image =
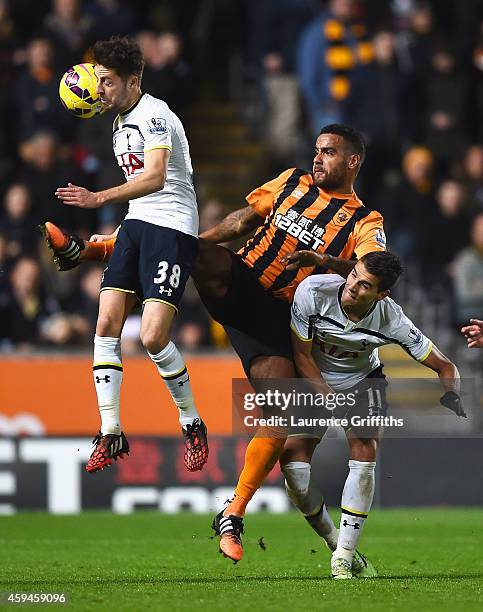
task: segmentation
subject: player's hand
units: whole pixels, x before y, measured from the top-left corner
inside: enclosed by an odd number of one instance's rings
[[[101,207],[102,203],[97,193],[92,192],[82,187],[77,186],[69,182],[67,187],[58,187],[55,194],[64,204],[89,209]]]
[[[464,410],[460,396],[456,392],[452,391],[447,391],[440,399],[440,403],[444,406],[453,411],[458,416],[468,418]]]
[[[305,267],[322,266],[326,264],[328,258],[326,255],[315,253],[317,252],[306,250],[300,250],[293,253],[283,256],[280,260],[282,264],[286,264],[286,270],[296,270]]]
[[[465,337],[469,348],[483,348],[483,321],[475,319],[470,319],[470,325],[462,328],[461,332]]]

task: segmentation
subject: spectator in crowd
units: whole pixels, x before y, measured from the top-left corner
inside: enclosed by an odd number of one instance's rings
[[[471,212],[475,214],[483,211],[483,145],[476,144],[469,147],[466,152],[463,159],[463,172],[464,170],[463,180],[468,197]]]
[[[24,147],[24,158],[26,162],[20,170],[18,178],[19,182],[30,185],[32,199],[32,211],[35,216],[43,220],[50,220],[61,226],[70,228],[78,233],[88,234],[93,231],[96,224],[96,216],[95,211],[77,210],[62,205],[54,195],[55,190],[69,181],[78,184],[85,185],[87,181],[81,170],[77,168],[69,161],[61,159],[58,139],[53,133],[45,132],[37,132]]]
[[[266,56],[274,54],[278,56],[286,74],[294,74],[296,70],[297,59],[297,45],[300,33],[309,22],[316,17],[320,10],[320,2],[316,0],[251,0],[250,13],[250,22],[251,52],[257,76],[263,76],[266,70]]]
[[[92,20],[92,37],[96,40],[103,40],[115,35],[123,36],[132,34],[135,30],[135,24],[136,20],[131,6],[129,1],[123,0],[90,0],[87,5],[85,12]]]
[[[81,0],[52,0],[52,11],[44,19],[42,31],[52,41],[57,72],[61,75],[68,67],[82,62],[84,52],[94,42],[93,31],[94,23],[92,17],[83,11]]]
[[[436,193],[437,208],[428,215],[424,224],[419,252],[421,253],[421,266],[423,273],[425,288],[430,289],[434,286],[441,286],[449,284],[449,279],[452,273],[450,265],[457,253],[467,244],[470,225],[470,220],[465,205],[465,195],[462,184],[453,180],[445,180],[439,186]]]
[[[264,102],[264,125],[263,132],[269,165],[269,175],[276,175],[292,165],[299,165],[296,160],[300,155],[303,145],[301,126],[301,103],[299,85],[295,76],[284,69],[283,56],[277,53],[268,53],[263,60],[264,73],[261,84]]]
[[[3,340],[8,340],[19,348],[28,348],[29,346],[41,344],[45,339],[42,332],[42,325],[48,317],[58,311],[58,305],[52,297],[45,296],[40,285],[40,267],[36,260],[26,257],[20,257],[13,266],[10,275],[10,300],[3,306],[0,317],[3,323]]]
[[[15,162],[15,155],[17,132],[17,118],[15,94],[17,73],[20,65],[24,58],[24,53],[21,48],[22,41],[11,17],[8,0],[0,0],[0,148],[2,155],[0,159],[0,185],[4,185],[6,177],[12,173]],[[0,198],[4,189],[0,188]]]
[[[167,32],[157,35],[152,32],[146,31],[140,34],[138,38],[146,62],[143,74],[142,85],[144,89],[154,96],[163,99],[180,117],[185,124],[186,120],[186,106],[192,99],[191,80],[191,70],[189,64],[182,58],[182,40],[176,33]]]
[[[82,340],[87,341],[91,341],[94,335],[98,312],[99,302],[99,293],[103,270],[103,266],[92,265],[85,270],[81,276],[79,285],[80,289],[75,310],[76,313],[84,318],[86,322],[86,333]]]
[[[447,174],[451,160],[462,155],[467,137],[465,119],[467,114],[468,84],[467,76],[458,69],[454,53],[446,43],[438,46],[431,55],[431,67],[425,76],[424,101],[426,110],[425,123],[425,142],[434,155],[441,174]]]
[[[421,248],[427,228],[426,224],[428,219],[435,210],[433,190],[433,158],[431,153],[426,147],[416,146],[408,150],[404,156],[402,164],[403,174],[402,180],[394,186],[384,190],[379,198],[378,208],[384,215],[386,232],[389,238],[390,245],[404,260],[414,261],[421,257]]]
[[[306,27],[300,38],[297,70],[303,95],[306,103],[314,136],[318,135],[322,126],[333,123],[340,122],[344,119],[344,106],[350,94],[356,68],[367,65],[372,61],[373,51],[364,24],[354,20],[355,14],[355,0],[329,0],[328,10],[322,13]]]
[[[358,192],[369,205],[373,202],[381,183],[385,178],[386,172],[399,168],[401,161],[401,149],[410,145],[415,140],[417,124],[417,101],[412,74],[402,70],[400,59],[396,51],[396,41],[395,34],[387,29],[379,31],[373,38],[374,61],[363,70],[356,72],[345,109],[346,122],[362,131],[367,141],[367,155],[364,165],[364,170],[359,179]]]
[[[471,228],[471,244],[458,253],[453,264],[453,280],[455,307],[455,319],[458,326],[465,325],[469,319],[483,312],[483,213],[479,213],[474,219]]]
[[[73,125],[73,119],[66,113],[59,113],[60,107],[58,92],[58,80],[55,73],[52,60],[53,56],[51,44],[46,38],[34,38],[27,47],[27,67],[18,79],[15,94],[15,98],[19,116],[19,134],[21,140],[26,140],[32,137],[34,133],[40,130],[49,130],[67,139]]]
[[[32,215],[31,208],[31,200],[30,193],[26,185],[18,183],[13,183],[7,190],[4,200],[4,209],[3,213],[0,217],[0,230],[7,238],[7,252],[9,257],[13,259],[23,254],[35,255],[38,243],[38,235],[35,228],[39,221]]]

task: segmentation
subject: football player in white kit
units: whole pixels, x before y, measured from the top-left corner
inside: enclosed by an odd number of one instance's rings
[[[349,473],[342,493],[340,528],[336,529],[327,511],[321,494],[311,482],[310,465],[311,457],[326,429],[310,435],[289,437],[280,460],[289,495],[312,527],[325,541],[332,551],[331,570],[335,579],[352,579],[354,572],[354,553],[372,503],[375,483],[376,452],[381,433],[387,408],[385,391],[387,385],[378,354],[378,346],[397,343],[415,359],[436,372],[445,392],[440,401],[459,416],[466,417],[459,395],[460,376],[457,369],[411,321],[389,296],[390,289],[400,276],[402,269],[398,257],[389,252],[373,252],[365,255],[357,263],[346,279],[334,274],[308,276],[297,288],[292,306],[291,326],[295,362],[299,376],[310,380],[309,384],[320,393],[344,393],[348,400],[346,406],[325,415],[348,419],[346,434],[350,448]],[[307,257],[314,261],[319,255],[299,252],[291,259],[306,264]],[[356,557],[356,568],[361,569],[360,557]],[[349,401],[351,393],[355,393],[356,401]]]
[[[189,471],[201,470],[209,457],[206,428],[196,409],[184,359],[170,338],[171,325],[198,251],[198,209],[192,178],[193,173],[187,138],[180,120],[163,101],[142,92],[140,87],[144,61],[139,47],[135,41],[127,38],[114,37],[95,44],[93,49],[99,96],[106,108],[118,111],[113,126],[113,147],[116,158],[126,177],[124,184],[95,193],[73,184],[57,188],[56,195],[64,204],[85,208],[97,208],[104,205],[129,201],[128,212],[118,231],[115,249],[103,276],[94,346],[93,372],[101,419],[100,433],[94,438],[95,447],[86,467],[87,472],[96,472],[129,452],[129,446],[121,429],[119,401],[123,373],[120,338],[126,318],[138,299],[143,305],[140,339],[169,390],[179,410],[179,419],[185,439],[184,462]]]

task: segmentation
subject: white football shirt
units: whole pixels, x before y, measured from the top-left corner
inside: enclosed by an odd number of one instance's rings
[[[193,184],[193,172],[188,143],[182,123],[165,102],[145,93],[134,106],[115,118],[113,126],[113,147],[116,158],[128,182],[144,171],[144,156],[146,152],[155,149],[168,149],[170,153],[165,184],[163,189],[148,195],[130,200],[126,219],[136,219],[160,226],[171,228],[198,237],[198,214],[196,197]]]
[[[291,328],[302,341],[312,341],[312,354],[326,382],[336,391],[348,389],[358,383],[381,364],[378,353],[378,347],[389,344],[399,344],[416,360],[423,361],[431,351],[432,343],[411,321],[404,313],[401,307],[388,297],[377,302],[364,318],[356,323],[349,320],[343,310],[340,301],[345,279],[335,274],[311,275],[299,284],[292,303]]]

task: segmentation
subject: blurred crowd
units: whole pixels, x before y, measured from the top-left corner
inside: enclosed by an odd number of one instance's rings
[[[170,0],[0,0],[0,347],[6,350],[39,347],[84,346],[91,342],[97,311],[97,295],[103,267],[90,265],[59,275],[39,240],[37,224],[48,219],[84,237],[113,230],[126,212],[122,205],[87,212],[62,206],[53,195],[56,187],[71,182],[97,190],[123,181],[112,154],[110,115],[86,121],[71,117],[58,103],[58,80],[68,66],[81,62],[93,41],[118,33],[136,36],[147,59],[142,89],[167,101],[190,129],[190,111],[200,100],[200,90],[226,99],[235,57],[240,58],[247,91],[255,91],[258,118],[251,127],[266,147],[266,180],[290,166],[310,167],[313,144],[322,125],[342,121],[362,130],[369,147],[356,190],[367,206],[383,212],[389,246],[403,257],[413,282],[423,289],[429,302],[442,294],[450,305],[449,325],[455,329],[469,318],[483,316],[483,0],[431,0],[249,0],[240,4],[226,0],[190,0],[181,3]],[[187,289],[177,326],[177,342],[189,350],[225,344],[221,331],[208,320],[191,283]],[[200,202],[201,226],[206,229],[224,215],[222,203]],[[139,315],[134,315],[125,329],[124,344],[136,351]],[[243,99],[230,99],[243,116]]]

